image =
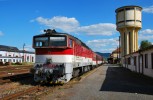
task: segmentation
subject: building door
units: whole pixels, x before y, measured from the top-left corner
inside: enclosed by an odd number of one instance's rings
[[[140,65],[141,60],[140,62],[141,59],[139,58],[141,58],[139,54],[138,59],[138,73],[140,73],[140,69],[141,65],[140,67],[141,63]]]
[[[142,74],[144,73],[143,69],[144,70],[143,58],[143,54],[142,57]]]

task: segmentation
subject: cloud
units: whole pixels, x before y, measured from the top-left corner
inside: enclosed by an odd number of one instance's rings
[[[153,13],[153,6],[149,6],[151,7],[145,7],[143,8],[143,12],[152,13]]]
[[[100,23],[87,26],[80,26],[79,22],[74,18],[73,17],[71,18],[60,16],[56,16],[54,17],[49,19],[47,18],[40,17],[36,18],[36,21],[41,24],[47,26],[52,29],[59,29],[65,32],[81,33],[83,33],[87,35],[106,35],[106,36],[114,34],[116,31],[116,25],[111,23]]]
[[[140,41],[144,40],[148,40],[152,41],[153,39],[153,35],[148,35],[140,34],[138,38],[139,38]]]
[[[94,51],[102,52],[109,53],[110,53],[118,47],[118,45],[119,45],[117,40],[119,39],[115,38],[112,38],[110,39],[106,39],[92,40],[86,42],[87,45]]]
[[[105,36],[110,35],[111,35],[116,32],[116,25],[115,24],[107,23],[101,23],[97,24],[86,26],[79,27],[77,31],[83,33],[87,33],[87,35],[107,35]]]
[[[118,48],[110,48],[106,49],[101,49],[101,52],[104,53],[113,53],[111,52],[117,49]]]
[[[151,29],[146,29],[141,31],[140,32],[139,37],[138,37],[140,41],[145,40],[147,40],[152,41],[153,39],[153,30]]]
[[[4,35],[2,31],[0,31],[0,36],[3,36]]]
[[[57,16],[55,17],[54,17],[50,19],[45,18],[41,17],[36,18],[36,22],[37,21],[41,24],[49,27],[55,29],[60,29],[66,32],[71,32],[75,31],[75,29],[79,26],[79,22],[74,18],[70,18]]]
[[[151,29],[146,29],[139,32],[142,34],[152,34],[153,36],[153,30]]]

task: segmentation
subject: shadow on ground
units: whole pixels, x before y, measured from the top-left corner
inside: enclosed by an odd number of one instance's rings
[[[38,83],[34,81],[34,75],[30,73],[26,73],[24,74],[20,74],[7,77],[3,77],[3,80],[7,80],[8,79],[12,82],[17,82],[21,84],[22,85],[28,85],[37,86],[35,85],[44,86],[48,86],[46,87],[54,86],[58,86],[63,84],[57,84],[43,83],[39,83],[38,81]]]
[[[143,75],[141,75],[137,73],[132,72],[129,70],[125,68],[121,67],[108,67],[106,74],[106,77],[101,87],[100,91],[106,91],[123,92],[133,93],[148,94],[153,95],[153,78],[148,77]]]
[[[3,80],[7,80],[8,79],[12,82],[18,82],[23,85],[37,85],[36,81],[35,83],[34,81],[33,74],[29,73],[24,73],[26,74],[20,74],[7,77],[3,77]]]

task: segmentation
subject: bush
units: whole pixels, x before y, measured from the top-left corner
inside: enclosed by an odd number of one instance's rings
[[[4,65],[3,62],[0,62],[0,66],[3,66]]]
[[[22,65],[22,63],[18,62],[16,62],[15,65]]]
[[[4,66],[5,64],[5,66],[10,65],[11,65],[11,62],[5,62]]]
[[[29,62],[23,62],[22,65],[33,65],[33,63]]]

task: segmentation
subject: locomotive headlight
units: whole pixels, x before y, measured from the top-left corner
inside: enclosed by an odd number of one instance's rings
[[[36,69],[35,74],[38,74],[40,72],[37,70]]]
[[[50,69],[49,72],[52,73],[53,73],[53,69]]]

